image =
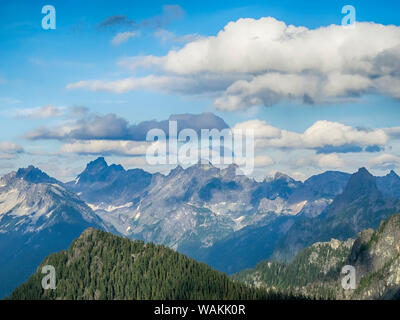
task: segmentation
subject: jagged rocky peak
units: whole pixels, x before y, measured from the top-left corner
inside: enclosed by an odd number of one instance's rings
[[[234,179],[236,175],[242,175],[242,173],[240,170],[238,165],[236,164],[230,164],[230,165],[222,170],[221,171],[222,176],[226,178],[227,179]]]
[[[388,173],[390,174],[387,174],[388,177],[399,178],[400,178],[394,170],[392,170]]]
[[[346,188],[347,189],[351,188],[359,190],[364,192],[371,189],[376,189],[376,179],[366,168],[362,167],[355,173],[350,177],[348,184]]]
[[[355,174],[370,176],[372,176],[372,174],[364,167],[360,167],[362,168],[359,168],[357,172]]]
[[[143,193],[145,189],[150,183],[152,178],[152,174],[138,168],[126,170],[120,165],[113,164],[109,166],[103,157],[100,157],[95,160],[87,164],[86,168],[79,174],[75,180],[65,183],[68,189],[78,194],[81,199],[92,204],[97,203],[111,203],[119,205],[129,203]]]
[[[292,178],[288,175],[284,173],[280,172],[276,172],[272,180],[269,181],[272,185],[278,188],[282,188],[295,189],[302,185],[302,183]],[[287,190],[289,194],[293,192],[288,190]]]
[[[202,159],[194,166],[197,168],[203,169],[204,170],[208,170],[212,168],[216,168],[214,166],[209,160]]]
[[[191,173],[201,170],[202,171],[214,170],[218,170],[219,172],[219,169],[214,166],[210,161],[206,160],[200,160],[195,164],[190,166],[185,169],[180,165],[179,164],[169,172],[168,177],[170,177],[178,175],[184,173],[188,174]]]
[[[215,174],[219,173],[220,169],[219,169],[213,165],[210,161],[203,159],[201,159],[195,164],[186,168],[185,172],[187,172],[189,174],[199,173],[201,174],[206,173],[207,175],[211,174]]]
[[[181,165],[178,165],[170,171],[168,175],[169,176],[174,176],[179,174],[185,171]]]
[[[94,174],[108,167],[108,165],[104,158],[105,157],[98,157],[97,159],[88,163],[86,167],[85,172]]]
[[[97,159],[92,161],[88,163],[85,169],[78,177],[78,178],[82,178],[84,176],[92,176],[97,175],[105,171],[110,172],[122,172],[126,170],[120,165],[113,164],[109,166],[105,160],[104,157],[98,157]]]
[[[378,188],[384,195],[385,197],[392,198],[400,198],[400,178],[394,170],[391,170],[389,173],[384,176],[377,177],[376,180]]]
[[[359,169],[356,173],[352,174],[343,192],[340,196],[335,199],[334,203],[347,206],[353,202],[362,199],[370,199],[367,201],[375,201],[376,199],[381,197],[381,193],[378,188],[376,178],[364,167]]]
[[[364,167],[362,167],[355,173],[351,176],[347,186],[345,192],[350,190],[354,192],[358,192],[360,194],[365,194],[372,191],[377,191],[376,178]]]
[[[22,179],[28,182],[35,183],[55,183],[59,182],[55,179],[49,176],[38,168],[31,165],[26,168],[19,168],[15,175],[16,178]]]
[[[327,183],[333,183],[341,185],[345,181],[347,185],[347,183],[351,175],[351,174],[343,172],[337,171],[325,171],[325,172],[309,177],[308,179],[304,181],[304,184],[309,185],[317,185],[319,189],[319,187],[321,187]]]
[[[291,177],[284,173],[280,172],[276,172],[274,176],[273,180],[283,180],[287,182],[294,180]]]

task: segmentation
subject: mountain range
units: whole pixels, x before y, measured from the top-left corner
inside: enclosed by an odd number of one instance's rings
[[[356,237],[357,233],[367,228],[378,228],[380,221],[400,211],[400,179],[394,171],[383,177],[374,177],[364,168],[353,174],[334,171],[328,171],[310,178],[303,182],[297,181],[280,172],[259,182],[240,173],[237,166],[231,165],[225,168],[216,168],[210,163],[200,163],[185,169],[179,166],[166,175],[149,173],[139,169],[125,170],[121,165],[109,164],[101,157],[87,164],[86,168],[72,181],[63,183],[32,166],[7,174],[0,179],[0,246],[1,254],[0,280],[0,295],[6,294],[31,275],[44,257],[51,253],[64,249],[88,227],[92,227],[137,240],[165,245],[224,272],[231,274],[253,267],[262,260],[273,259],[282,262],[290,262],[300,250],[317,242],[330,241],[331,237],[341,240]]]
[[[106,230],[113,231],[113,227],[107,227],[104,223],[94,212],[90,207],[75,194],[64,188],[62,184],[33,166],[24,169],[20,169],[16,172],[12,172],[0,178],[0,292],[0,296],[8,293],[34,272],[38,264],[51,252],[59,251],[68,247],[73,239],[80,235],[82,231],[91,226]]]
[[[223,169],[217,168],[210,163],[200,163],[185,169],[179,166],[166,175],[157,174],[151,175],[140,169],[126,171],[120,166],[108,165],[103,158],[99,158],[87,165],[86,169],[73,181],[65,185],[78,194],[105,221],[117,229],[119,233],[130,238],[164,244],[227,273],[234,273],[253,266],[258,262],[272,256],[279,260],[290,259],[302,248],[315,242],[329,240],[329,236],[336,237],[341,239],[352,236],[364,228],[375,227],[382,219],[396,212],[398,205],[388,198],[400,195],[400,179],[394,171],[383,177],[373,177],[368,173],[361,177],[359,173],[351,174],[335,171],[329,171],[311,177],[303,182],[297,181],[282,173],[276,173],[274,177],[258,181],[241,174],[234,164]],[[373,213],[383,208],[371,207],[369,218],[360,213],[360,221],[354,230],[346,231],[347,225],[328,232],[326,237],[316,235],[307,242],[290,239],[298,228],[300,234],[302,225],[309,224],[306,228],[315,223],[325,222],[327,211],[331,210],[327,217],[341,216],[342,207],[336,205],[341,202],[351,201],[348,195],[357,191],[370,201],[384,201],[389,207],[387,213],[375,218]],[[375,199],[368,182],[368,178],[373,179],[374,190],[381,193],[380,200]],[[291,231],[287,236],[289,244],[283,240],[290,229]],[[342,193],[348,198],[340,200]],[[367,180],[361,187],[357,185]],[[115,191],[113,186],[119,186]],[[366,168],[361,171],[367,173]]]
[[[181,299],[215,299],[219,300],[226,299],[315,299],[354,300],[400,299],[400,213],[382,221],[377,230],[367,229],[357,234],[356,238],[343,241],[332,239],[328,242],[318,242],[300,251],[290,263],[283,263],[275,261],[265,261],[258,263],[255,268],[242,271],[230,277],[164,246],[140,241],[134,241],[92,228],[87,229],[71,244],[70,248],[46,257],[29,280],[13,291],[9,298],[14,300],[23,299],[67,299],[71,300],[126,299],[141,300],[156,299],[160,300]],[[40,270],[46,265],[52,265],[56,271],[56,289],[43,289],[41,285],[43,275]],[[343,289],[343,266],[352,266],[354,270],[354,288]]]
[[[394,300],[400,299],[400,215],[396,214],[381,222],[377,230],[367,229],[357,234],[356,238],[343,241],[332,239],[328,242],[318,242],[309,247],[302,249],[290,263],[284,263],[273,261],[262,261],[255,268],[246,270],[232,276],[235,280],[249,284],[257,288],[271,288],[284,292],[289,292],[310,298],[331,299],[375,300],[379,299]],[[355,287],[346,291],[342,286],[342,281],[345,275],[340,272],[345,265],[354,267],[355,273]]]
[[[332,238],[336,238],[340,240],[344,240],[350,237],[354,237],[357,233],[365,229],[370,228],[376,229],[379,225],[381,221],[400,211],[400,199],[391,197],[393,192],[385,193],[390,197],[385,197],[383,192],[378,189],[377,183],[377,179],[368,172],[365,168],[361,168],[358,172],[352,175],[343,193],[337,196],[328,208],[320,215],[314,218],[302,217],[295,223],[284,237],[278,242],[272,257],[276,260],[284,261],[291,260],[299,250],[316,242],[321,241],[328,241]],[[393,173],[387,175],[387,179],[392,179]]]

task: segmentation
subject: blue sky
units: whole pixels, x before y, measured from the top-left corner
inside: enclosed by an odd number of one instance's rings
[[[256,118],[282,130],[301,133],[318,121],[325,120],[367,130],[399,127],[400,104],[396,89],[382,90],[383,74],[365,74],[364,69],[359,75],[371,81],[382,76],[382,81],[369,85],[367,89],[341,89],[346,93],[336,96],[311,97],[315,100],[311,105],[295,97],[292,91],[275,102],[265,101],[265,92],[253,98],[262,99],[250,106],[236,105],[225,109],[217,104],[218,97],[229,99],[228,87],[241,77],[247,81],[268,70],[262,69],[236,75],[212,70],[217,88],[204,88],[208,82],[201,78],[208,69],[197,74],[183,71],[185,79],[199,81],[198,87],[179,90],[163,87],[159,89],[141,84],[135,89],[117,93],[107,88],[115,81],[150,76],[160,77],[181,76],[182,70],[170,70],[168,65],[132,68],[120,62],[133,57],[167,57],[171,50],[179,51],[187,45],[200,39],[215,36],[228,24],[242,18],[251,18],[255,21],[264,17],[271,17],[286,24],[311,30],[340,24],[343,17],[342,7],[349,4],[355,7],[357,22],[372,22],[378,31],[378,24],[400,26],[400,3],[396,1],[306,1],[225,1],[178,1],[171,3],[159,1],[1,1],[0,6],[0,123],[3,129],[0,141],[4,143],[4,156],[0,156],[0,172],[4,173],[21,166],[32,164],[39,166],[62,180],[67,180],[79,172],[87,161],[101,154],[64,153],[59,150],[65,141],[54,139],[26,139],[26,133],[42,127],[59,128],[79,119],[74,119],[69,110],[73,107],[84,107],[87,114],[102,116],[111,112],[133,124],[152,119],[165,120],[172,114],[212,112],[221,117],[231,126]],[[283,148],[265,148],[261,154],[272,158],[274,164],[257,169],[258,178],[280,170],[301,178],[328,169],[351,171],[364,163],[378,174],[382,174],[389,168],[397,169],[400,163],[397,139],[391,138],[378,153],[337,154],[322,160],[312,147],[290,150],[295,158],[305,158],[296,165],[285,160]],[[42,30],[42,7],[47,4],[53,5],[56,10],[56,30]],[[390,55],[391,76],[398,80],[396,40],[391,47],[376,48],[375,52],[364,52],[367,57],[386,50]],[[88,84],[68,88],[81,81],[105,81],[107,89],[94,89]],[[120,154],[110,154],[108,160],[122,163],[128,167],[136,165]],[[46,106],[53,106],[54,115],[35,117],[33,111]],[[102,28],[101,23],[114,16],[126,19],[122,23]],[[127,41],[117,45],[112,42],[117,35],[126,32],[133,33]],[[371,45],[378,40],[373,33],[361,31],[359,37],[370,37]],[[382,34],[392,41],[398,31],[386,29]],[[235,58],[235,52],[226,52],[227,60]],[[318,77],[326,71],[317,70]],[[279,72],[288,72],[284,66]],[[250,97],[240,97],[246,102]],[[371,161],[381,155],[381,160]],[[295,75],[305,76],[303,71]],[[14,144],[20,146],[24,151],[19,150]]]

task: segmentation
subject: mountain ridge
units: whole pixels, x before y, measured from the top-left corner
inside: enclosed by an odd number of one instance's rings
[[[295,220],[317,217],[332,204],[335,198],[343,192],[352,175],[338,171],[328,171],[311,177],[303,182],[297,181],[282,173],[276,173],[274,177],[268,178],[258,182],[246,176],[236,174],[237,167],[233,164],[224,169],[216,168],[210,163],[201,162],[187,168],[178,165],[165,175],[158,174],[149,176],[149,183],[141,186],[134,197],[125,197],[99,204],[95,202],[90,205],[102,219],[117,228],[119,232],[131,238],[162,243],[229,273],[238,271],[239,266],[251,267],[260,259],[268,258],[273,252],[273,247],[278,240],[283,237]],[[106,184],[96,191],[95,195],[111,194],[112,184]],[[262,250],[255,247],[256,236],[271,244]],[[221,249],[227,257],[226,265],[216,262]],[[102,167],[110,168],[102,157],[94,160],[103,164]],[[243,253],[243,259],[236,257],[233,247]],[[105,200],[108,196],[102,196],[101,201]],[[82,195],[82,190],[77,190]]]
[[[287,299],[291,296],[249,287],[244,284],[233,281],[223,274],[206,265],[195,261],[164,246],[138,241],[133,241],[91,228],[85,230],[71,245],[68,250],[53,254],[45,258],[39,267],[36,273],[31,276],[28,281],[12,292],[9,298],[13,300],[26,299],[58,299],[99,300],[130,299],[137,300],[205,299],[209,300],[274,299]],[[45,265],[53,265],[56,271],[56,290],[44,290],[41,286],[41,267]]]
[[[367,199],[363,202],[359,196],[364,193],[363,188],[350,188],[353,195],[346,191],[348,198],[341,196],[352,177],[346,173],[330,171],[311,177],[304,182],[300,182],[280,173],[270,179],[258,181],[236,173],[237,167],[233,165],[223,169],[216,168],[210,163],[194,165],[185,169],[179,166],[166,175],[148,173],[140,169],[125,170],[121,165],[109,164],[101,157],[89,163],[76,180],[64,184],[49,176],[44,172],[32,166],[14,171],[0,178],[0,238],[8,252],[4,257],[9,257],[16,249],[21,258],[24,253],[31,271],[38,259],[28,247],[25,252],[21,249],[26,241],[39,243],[42,251],[37,256],[42,257],[53,250],[65,248],[85,227],[95,226],[130,238],[151,241],[168,246],[225,272],[232,273],[255,266],[261,260],[276,256],[279,248],[300,223],[307,222],[303,227],[318,235],[314,222],[329,218],[328,210],[334,211],[347,206],[346,201],[353,201],[353,207],[366,212],[370,223],[357,219],[357,229],[352,229],[345,214],[341,214],[346,224],[338,224],[341,229],[340,239],[353,234],[360,229],[378,225],[380,221],[392,213],[398,201],[387,197],[395,191],[399,178],[394,171],[383,177],[373,177],[363,169],[358,173],[366,182],[365,188],[375,201]],[[331,229],[326,232],[326,238],[312,238],[289,242],[300,244],[291,254],[316,241],[323,241],[337,235]],[[18,279],[15,264],[9,263],[10,267],[16,276],[14,280],[20,282],[28,273],[19,273],[23,276]],[[383,185],[391,185],[388,192],[382,192]],[[60,242],[57,237],[65,233],[65,239]],[[7,248],[5,244],[11,240],[14,246]],[[45,241],[58,245],[51,249]],[[86,201],[93,195],[94,203]],[[375,217],[376,208],[382,211]],[[376,186],[367,185],[375,180]],[[374,210],[364,211],[363,206]],[[339,220],[331,219],[335,224]]]
[[[0,178],[0,297],[6,294],[30,275],[43,258],[51,252],[63,249],[78,235],[87,227],[94,226],[116,232],[111,226],[107,225],[76,195],[65,189],[63,185],[34,167],[29,167],[25,170],[21,169]]]
[[[274,261],[262,261],[253,269],[245,270],[232,276],[233,279],[247,283],[256,287],[275,288],[284,292],[289,291],[309,297],[315,297],[325,299],[354,300],[400,299],[400,214],[396,214],[382,221],[376,230],[366,229],[358,233],[355,238],[342,241],[333,238],[328,242],[319,242],[301,250],[290,263],[282,263]],[[344,290],[342,286],[342,280],[345,276],[340,272],[344,266],[352,266],[355,271],[355,287],[349,290]]]
[[[400,199],[394,198],[385,198],[382,192],[377,188],[376,177],[372,176],[365,168],[360,168],[357,172],[352,175],[343,193],[337,196],[330,205],[321,215],[314,218],[305,217],[297,221],[283,238],[279,242],[272,256],[275,259],[279,261],[290,261],[300,249],[319,241],[327,241],[331,238],[336,238],[340,240],[344,240],[355,235],[364,229],[377,227],[381,221],[393,214],[400,211]]]

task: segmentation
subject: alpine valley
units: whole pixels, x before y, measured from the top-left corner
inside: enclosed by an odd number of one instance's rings
[[[133,277],[130,263],[125,261],[130,254],[144,257],[140,265],[145,274],[181,273],[184,278],[187,271],[183,266],[193,265],[193,270],[219,280],[222,287],[232,286],[228,291],[217,291],[205,279],[202,298],[246,297],[269,298],[273,291],[279,291],[279,297],[356,298],[396,298],[400,283],[397,266],[400,228],[396,214],[400,213],[400,177],[393,171],[382,177],[374,177],[364,167],[352,174],[334,171],[329,171],[313,176],[301,183],[280,172],[273,177],[258,181],[241,174],[236,165],[218,168],[209,163],[201,163],[185,168],[178,166],[166,175],[149,173],[140,169],[125,170],[121,165],[109,164],[101,157],[89,163],[74,181],[63,183],[32,166],[4,175],[0,181],[0,296],[8,295],[32,275],[29,281],[12,294],[10,298],[76,298],[85,299],[118,298],[161,298],[147,294],[158,285],[155,278],[146,284]],[[62,293],[43,296],[41,291],[24,294],[21,288],[35,288],[41,285],[32,283],[40,274],[38,267],[42,263],[54,260],[65,273],[72,264],[76,270],[87,268],[86,258],[93,268],[110,268],[113,260],[128,264],[117,272],[122,287],[135,280],[142,288],[131,295],[122,289],[118,292],[107,289],[111,280],[95,272],[88,276],[87,290],[65,286]],[[361,289],[351,294],[340,291],[340,268],[350,263],[360,270],[362,277],[358,279]],[[172,287],[163,288],[164,298],[173,298],[181,283],[189,283],[175,275]],[[170,261],[181,261],[170,269],[154,269],[154,264],[163,265],[163,258],[151,263],[151,255],[156,253]],[[96,240],[105,242],[109,251],[103,253],[96,245]],[[231,273],[234,281],[225,279],[219,272]],[[182,290],[183,298],[200,298]],[[118,252],[120,245],[127,249],[126,255]],[[124,242],[123,237],[140,242]],[[208,264],[213,270],[191,259]],[[174,250],[189,257],[175,255]],[[255,286],[259,289],[250,289],[248,285]],[[146,251],[146,243],[152,248]],[[248,284],[237,284],[237,280]]]

